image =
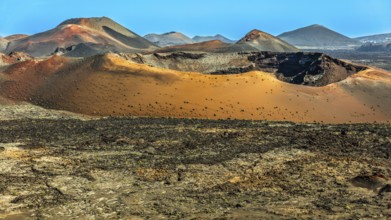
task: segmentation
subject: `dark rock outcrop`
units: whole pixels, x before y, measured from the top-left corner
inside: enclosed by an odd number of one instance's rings
[[[120,52],[117,48],[111,45],[107,44],[84,43],[83,43],[78,44],[70,46],[65,48],[61,47],[56,48],[56,49],[53,54],[66,56],[69,57],[88,57],[96,55],[103,54],[111,52]]]
[[[273,69],[273,71],[280,80],[291,83],[313,86],[323,86],[344,80],[349,76],[365,69],[365,67],[351,64],[345,62],[331,57],[321,53],[301,53],[257,53],[249,56],[249,60],[253,62],[257,65],[259,70],[268,70]]]

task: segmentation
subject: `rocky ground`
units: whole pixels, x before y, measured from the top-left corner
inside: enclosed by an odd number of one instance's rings
[[[0,122],[6,120],[29,119],[71,119],[88,120],[93,118],[84,115],[73,113],[65,111],[50,110],[37,106],[27,103],[23,103],[1,104],[1,96],[0,98]]]
[[[43,119],[20,119],[0,121],[0,218],[7,219],[295,219],[391,219],[391,126],[371,124],[341,125],[298,124],[277,122],[138,118],[114,118],[83,120],[69,118]]]

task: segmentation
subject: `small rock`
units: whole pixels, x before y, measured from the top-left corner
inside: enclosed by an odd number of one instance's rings
[[[358,176],[352,179],[351,182],[354,186],[364,188],[375,191],[379,188],[383,186],[386,180],[384,176],[382,175],[374,175],[370,176]]]
[[[379,195],[382,195],[386,193],[390,193],[391,191],[391,184],[389,184],[385,185],[379,192]]]
[[[156,153],[156,149],[152,147],[149,147],[145,149],[145,152],[151,154],[155,154]]]

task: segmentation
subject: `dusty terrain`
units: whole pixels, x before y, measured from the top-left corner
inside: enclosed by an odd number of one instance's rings
[[[82,59],[73,59],[57,56],[42,60],[28,60],[8,66],[0,73],[0,91],[3,96],[12,100],[25,101],[47,108],[57,109],[97,116],[139,116],[224,119],[241,119],[336,123],[363,122],[388,122],[391,118],[391,74],[385,71],[371,68],[361,71],[361,67],[327,57],[320,54],[310,55],[299,53],[293,56],[284,54],[236,53],[219,55],[187,54],[173,54],[143,55],[109,54]]]
[[[391,218],[391,161],[391,125],[362,124],[352,125],[329,125],[247,121],[121,118],[109,118],[97,120],[25,119],[0,121],[0,218],[7,219],[176,219],[385,219]]]
[[[391,72],[365,65],[375,63],[377,67],[387,66],[389,59],[380,53],[368,60],[359,60],[360,64],[334,58],[321,53],[304,53],[288,43],[264,32],[253,30],[235,44],[224,43],[219,40],[161,48],[106,17],[69,19],[49,31],[32,35],[12,35],[4,39],[0,37],[0,219],[288,219],[391,219]],[[319,36],[317,40],[299,37],[324,48],[355,45],[355,41],[319,25],[315,25],[287,34],[294,38],[298,35]],[[179,33],[174,32],[161,36],[152,36],[161,46],[174,40],[181,44],[195,41]]]

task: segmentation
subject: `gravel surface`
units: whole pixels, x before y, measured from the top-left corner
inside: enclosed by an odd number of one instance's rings
[[[93,120],[61,119],[29,119],[0,121],[0,219],[208,219],[391,219],[391,126],[370,124],[341,125],[298,124],[277,122],[138,118],[110,118]]]

